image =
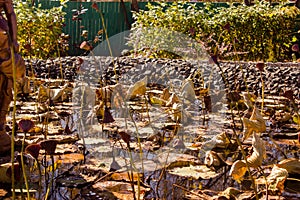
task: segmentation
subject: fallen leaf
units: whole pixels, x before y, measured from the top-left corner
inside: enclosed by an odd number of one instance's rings
[[[243,180],[243,176],[244,176],[247,170],[245,161],[243,160],[239,160],[235,161],[231,167],[229,174],[230,176],[239,183]]]
[[[247,160],[249,167],[251,167],[256,168],[261,166],[263,161],[266,157],[266,151],[265,146],[261,138],[255,132],[254,135],[252,142],[253,150],[253,152],[250,157],[247,158]],[[240,183],[243,179],[244,174],[246,173],[247,169],[246,161],[244,160],[238,160],[234,162],[231,168],[229,175],[230,175],[234,178],[233,179]]]
[[[60,99],[60,97],[62,101],[63,100],[67,98],[68,84],[66,84],[61,88],[49,88],[43,85],[40,85],[39,92],[38,90],[38,95],[39,99],[41,98],[45,99],[49,99],[49,97],[52,101],[56,101]]]
[[[206,166],[204,165],[194,166],[192,165],[188,167],[183,167],[175,168],[171,170],[169,170],[169,173],[175,175],[182,177],[191,178],[198,180],[199,178],[203,179],[207,179],[214,178],[219,175],[217,173]]]

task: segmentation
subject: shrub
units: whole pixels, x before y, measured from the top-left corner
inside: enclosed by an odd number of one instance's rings
[[[200,7],[195,4],[174,2],[170,4],[162,3],[148,4],[148,10],[142,11],[134,14],[135,23],[133,25],[133,30],[142,27],[150,27],[165,28],[169,30],[181,32],[190,36],[204,45],[209,53],[214,55],[218,54],[222,59],[228,60],[279,61],[291,60],[292,56],[291,46],[297,41],[297,32],[295,33],[299,11],[296,7],[281,3],[277,5],[271,5],[266,2],[260,2],[250,6],[239,4],[228,4],[228,7],[214,7],[213,4],[207,4],[203,7]]]
[[[40,5],[36,6],[37,7],[31,5],[32,1],[30,0],[23,1],[21,0],[16,0],[15,3],[15,11],[17,16],[18,30],[18,41],[20,45],[20,53],[25,57],[32,57],[39,58],[43,59],[51,57],[55,57],[60,54],[64,54],[68,48],[65,41],[66,36],[62,35],[62,28],[65,14],[62,10],[64,3],[62,0],[61,3],[58,7],[54,7],[50,9],[42,9]]]

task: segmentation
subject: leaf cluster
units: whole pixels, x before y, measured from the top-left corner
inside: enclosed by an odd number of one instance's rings
[[[134,14],[135,21],[133,25],[133,30],[142,27],[157,27],[179,32],[188,35],[205,46],[208,52],[213,55],[218,55],[221,59],[228,60],[250,60],[255,61],[259,60],[268,61],[283,61],[292,59],[292,45],[296,43],[298,39],[298,33],[295,32],[298,26],[297,22],[299,11],[297,7],[282,3],[273,6],[266,1],[258,2],[251,6],[247,6],[243,4],[224,4],[223,7],[208,3],[204,4],[187,3],[183,2],[163,3],[148,4],[147,9]],[[147,40],[147,38],[143,38],[139,40]]]
[[[68,48],[66,40],[66,36],[62,34],[62,29],[64,21],[65,12],[63,12],[64,1],[63,3],[62,1],[58,7],[54,7],[50,9],[42,9],[41,5],[33,6],[31,0],[21,1],[23,0],[15,0],[15,11],[17,16],[18,30],[18,41],[20,45],[20,53],[25,57],[30,57],[39,58],[43,59],[51,57],[55,57],[66,52]]]

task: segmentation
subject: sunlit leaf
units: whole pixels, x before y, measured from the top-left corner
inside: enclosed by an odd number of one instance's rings
[[[251,167],[256,168],[261,166],[262,165],[262,161],[266,158],[266,151],[265,146],[261,138],[255,133],[252,141],[253,151],[253,152],[250,157],[246,158],[250,168]],[[244,160],[238,160],[233,163],[233,164],[230,171],[230,174],[233,178],[235,180],[240,183],[243,179],[244,174],[246,173],[247,169],[246,161]]]
[[[285,159],[281,161],[277,164],[278,167],[286,169],[289,172],[287,173],[294,174],[300,174],[300,160],[296,158],[287,158],[289,159]]]
[[[282,168],[281,169],[278,165],[274,165],[270,174],[267,178],[268,185],[268,189],[274,191],[279,190],[281,193],[284,189],[284,183],[288,176],[288,171],[286,169]]]
[[[168,100],[166,104],[166,106],[169,106],[167,107],[172,106],[174,105],[172,104],[179,103],[180,102],[178,96],[174,93],[173,93]]]
[[[149,97],[151,105],[152,104],[161,105],[165,105],[166,104],[166,100],[165,102],[164,100],[160,98],[155,96],[150,96],[152,97]]]
[[[167,101],[170,97],[171,95],[168,88],[165,88],[163,91],[162,95],[160,97],[162,100]]]
[[[217,173],[206,166],[204,165],[194,166],[192,165],[188,167],[181,167],[175,168],[169,171],[170,174],[176,175],[181,177],[192,178],[198,180],[199,178],[203,179],[207,179],[214,178],[219,175]]]
[[[300,115],[295,114],[293,117],[293,121],[297,124],[300,125]]]
[[[247,170],[245,161],[243,160],[236,160],[238,161],[234,162],[229,173],[230,177],[231,175],[233,179],[240,183],[243,179],[243,177],[245,174]]]
[[[146,91],[147,81],[147,76],[144,77],[144,78],[139,81],[137,81],[133,86],[132,84],[128,90],[127,97],[126,99],[131,99],[137,96],[140,96],[145,95]]]
[[[243,120],[242,118],[244,128],[243,133],[243,140],[245,140],[255,132],[257,133],[261,133],[266,131],[266,128],[265,121],[260,113],[256,107],[254,107],[250,119],[244,117]]]
[[[47,170],[48,172],[52,172],[56,170],[61,166],[63,161],[62,160],[58,160],[56,161],[52,164],[53,165],[48,166]]]

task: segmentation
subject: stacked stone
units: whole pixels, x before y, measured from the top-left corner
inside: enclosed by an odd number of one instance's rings
[[[122,75],[130,75],[130,80],[133,82],[140,80],[145,75],[158,76],[164,73],[163,69],[168,69],[171,77],[177,77],[180,81],[189,77],[193,79],[196,87],[201,87],[201,79],[209,76],[210,69],[213,65],[209,62],[200,62],[181,60],[159,59],[120,57],[115,58],[107,57],[86,57],[67,57],[45,60],[26,60],[27,71],[27,75],[34,73],[36,78],[53,79],[63,78],[70,81],[74,81],[82,78],[86,81],[94,82],[96,80],[104,80],[106,85],[114,84],[119,80]],[[299,98],[300,94],[300,64],[296,63],[265,63],[264,69],[261,73],[254,62],[221,62],[218,72],[221,78],[224,74],[225,79],[224,84],[228,86],[230,90],[237,91],[245,91],[247,86],[250,91],[258,95],[262,93],[263,83],[265,88],[263,93],[273,95],[280,95],[285,91],[292,90],[295,96]],[[203,69],[204,74],[201,75],[197,73],[198,69]]]

